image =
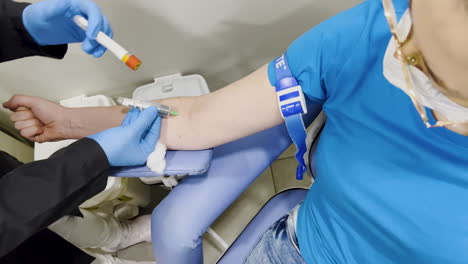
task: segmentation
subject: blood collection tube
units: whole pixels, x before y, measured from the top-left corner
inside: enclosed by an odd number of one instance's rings
[[[117,58],[123,62],[130,68],[133,70],[137,70],[141,65],[142,61],[130,53],[111,38],[101,31],[97,34],[96,41],[113,53]],[[81,29],[86,30],[88,26],[88,22],[83,16],[76,15],[73,19],[74,21]]]

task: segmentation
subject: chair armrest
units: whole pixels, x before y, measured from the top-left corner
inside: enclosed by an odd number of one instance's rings
[[[210,150],[190,151],[168,151],[166,155],[166,167],[163,174],[158,174],[150,170],[146,165],[142,166],[122,167],[117,167],[111,168],[110,175],[118,177],[147,177],[170,176],[200,175],[206,172],[210,166],[213,150],[209,149]]]

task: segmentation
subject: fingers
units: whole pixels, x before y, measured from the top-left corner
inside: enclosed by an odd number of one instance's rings
[[[104,21],[101,31],[111,38],[113,37],[113,33],[109,23],[106,17],[103,17]],[[96,49],[92,53],[95,58],[99,58],[100,57],[106,52],[107,48],[101,45],[98,45]]]
[[[35,142],[40,143],[56,141],[64,139],[61,135],[54,130],[51,130],[47,129],[49,130],[44,130],[43,133],[40,133],[33,137],[31,140]]]
[[[104,20],[103,25],[103,29],[102,31],[111,38],[113,38],[113,32],[109,22],[107,18],[107,17],[104,16],[103,18]]]
[[[38,98],[36,97],[29,96],[23,95],[16,95],[6,102],[3,103],[3,107],[8,109],[14,111],[19,107],[21,107],[32,108],[34,105]]]
[[[21,130],[20,133],[22,136],[27,138],[31,140],[33,140],[35,136],[39,135],[43,133],[43,131],[42,127],[38,126],[32,126]]]
[[[23,130],[30,127],[42,127],[43,125],[39,120],[35,119],[30,119],[28,120],[15,122],[14,127],[18,130]]]
[[[86,18],[88,23],[85,34],[86,36],[82,42],[82,50],[87,53],[92,55],[97,58],[101,57],[107,49],[96,41],[97,36],[101,31],[105,34],[112,38],[113,33],[107,18],[103,15],[98,5],[90,0],[82,0],[78,2],[80,13]]]
[[[154,149],[155,145],[159,139],[160,135],[161,122],[162,118],[159,116],[158,115],[149,129],[148,132],[145,137],[144,140],[149,146],[152,149]]]
[[[79,7],[81,11],[85,16],[88,21],[88,27],[86,30],[86,37],[83,41],[82,47],[83,51],[89,54],[94,54],[99,47],[99,43],[96,42],[96,37],[102,27],[104,21],[99,6],[93,2],[88,0],[83,1],[79,1]]]
[[[87,53],[92,55],[97,58],[101,57],[105,52],[106,48],[99,44],[96,40],[97,34],[101,31],[107,35],[112,38],[113,34],[112,30],[108,21],[106,17],[102,13],[98,5],[93,2],[88,0],[83,0],[85,1],[80,1],[80,8],[87,18],[88,22],[88,26],[86,32],[86,37],[82,45],[82,49]]]
[[[87,37],[83,40],[82,46],[82,50],[87,53],[89,54],[93,54],[98,48],[100,44],[96,41]]]
[[[105,53],[107,49],[104,46],[100,45],[92,52],[93,57],[98,58],[99,58]]]
[[[87,36],[83,41],[82,46],[82,50],[87,53],[92,55],[96,58],[100,57],[104,54],[107,49],[107,48],[98,43],[95,39],[96,38],[90,38]],[[101,31],[105,33],[110,37],[112,38],[113,34],[113,33],[108,22],[106,18],[104,16],[105,23],[101,26],[103,27],[97,31]]]
[[[10,120],[13,122],[23,121],[36,118],[35,117],[31,110],[19,110],[21,111],[13,112],[10,115]]]
[[[37,2],[32,4],[37,6],[41,5],[43,7],[41,8],[37,8],[42,10],[44,16],[47,17],[55,17],[58,15],[65,13],[69,8],[69,4],[67,1],[57,0],[53,0],[48,3],[44,3],[44,1]],[[46,5],[52,6],[55,8],[47,8]]]
[[[44,132],[43,125],[38,119],[36,119],[32,112],[28,110],[23,110],[21,111],[15,112],[11,114],[10,119],[14,122],[14,126],[20,133],[24,137],[34,141],[34,137]],[[21,109],[22,107],[16,108]]]
[[[44,133],[43,133],[41,134],[40,134],[36,136],[35,136],[31,139],[30,140],[34,142],[41,143],[47,142],[50,140],[48,140],[44,137]]]
[[[122,122],[121,126],[126,126],[134,122],[135,119],[139,116],[140,112],[141,111],[137,108],[131,108],[127,113],[123,121]]]
[[[101,29],[103,25],[104,21],[102,13],[98,5],[95,3],[89,0],[85,0],[83,1],[79,1],[80,8],[83,13],[86,14],[88,22],[88,26],[86,31],[86,35],[87,39],[94,40]]]
[[[152,125],[154,120],[158,117],[158,112],[156,108],[157,107],[150,107],[143,111],[140,115],[131,125],[135,130],[137,136],[141,138],[148,130],[151,126]]]

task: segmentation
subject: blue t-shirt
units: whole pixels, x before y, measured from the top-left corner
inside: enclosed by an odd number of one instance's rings
[[[299,81],[307,98],[313,103],[322,104],[328,118],[317,147],[315,159],[316,180],[299,210],[297,232],[300,250],[306,262],[311,264],[354,263],[358,264],[373,263],[383,264],[392,263],[468,263],[468,138],[443,128],[426,128],[407,95],[387,81],[383,75],[383,58],[391,36],[383,12],[381,0],[369,0],[322,23],[299,38],[287,49],[286,56],[293,74]],[[399,18],[407,8],[407,0],[394,0]],[[273,64],[269,64],[269,76],[271,83],[275,84]]]

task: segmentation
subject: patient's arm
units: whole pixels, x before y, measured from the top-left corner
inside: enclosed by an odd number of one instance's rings
[[[176,109],[179,115],[163,119],[161,135],[161,140],[169,149],[190,150],[209,148],[229,142],[280,124],[283,120],[278,109],[275,89],[270,84],[267,73],[267,66],[265,65],[250,75],[224,88],[212,93],[197,97],[188,97],[172,98],[158,101]],[[78,108],[66,110],[68,123],[64,125],[64,134],[69,138],[80,138],[119,124],[125,115],[125,107],[120,106],[116,107]],[[8,102],[6,107],[11,106],[29,106]]]
[[[255,133],[280,124],[283,120],[279,112],[275,89],[269,82],[267,72],[267,65],[263,67],[246,77],[222,89],[200,97],[190,97],[162,100],[162,103],[175,107],[179,111],[180,116],[167,119],[162,127],[161,141],[171,149],[202,149],[217,146]]]
[[[115,114],[119,111],[124,112],[128,111],[126,107],[104,108],[83,108],[76,111],[71,108],[66,108],[58,104],[42,98],[22,95],[16,95],[2,105],[13,111],[10,115],[10,118],[14,123],[15,128],[19,130],[22,136],[36,142],[43,142],[60,140],[72,138],[81,138],[88,135],[93,134],[111,127],[119,125],[122,119],[121,115]],[[83,136],[75,137],[76,132],[80,132]],[[81,122],[77,123],[78,119]]]

